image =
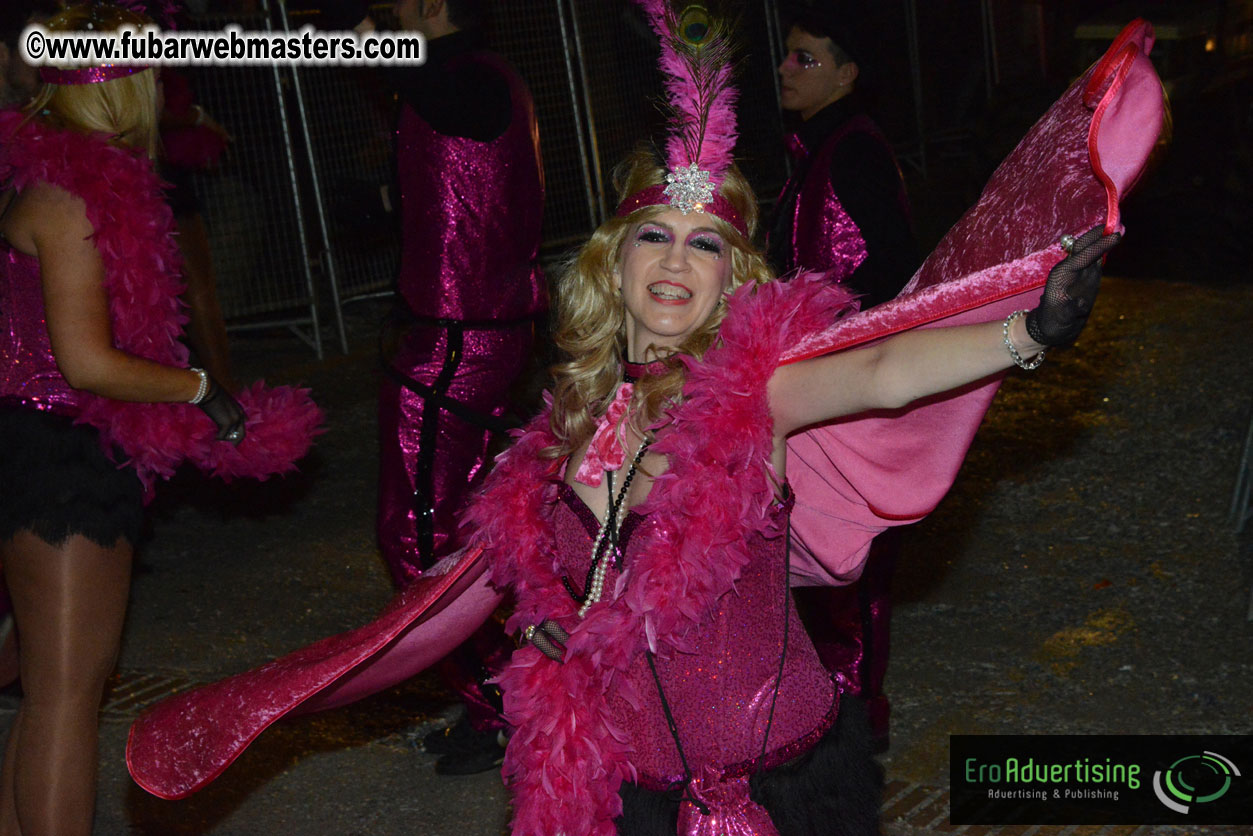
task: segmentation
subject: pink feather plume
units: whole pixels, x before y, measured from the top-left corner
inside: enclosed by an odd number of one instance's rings
[[[667,162],[672,171],[694,163],[709,173],[715,187],[721,182],[722,174],[732,162],[737,133],[735,106],[738,98],[738,91],[733,84],[733,50],[729,21],[716,17],[710,17],[708,35],[696,46],[681,36],[682,10],[678,10],[667,0],[638,0],[660,40],[659,68],[665,76],[666,99],[671,113],[670,133],[666,145]]]
[[[181,5],[173,0],[111,0],[112,4],[126,8],[151,19],[164,30],[177,30],[176,21],[177,17],[182,11]]]

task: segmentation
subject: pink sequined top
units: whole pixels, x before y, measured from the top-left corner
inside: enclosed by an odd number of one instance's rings
[[[500,322],[530,317],[548,309],[546,287],[538,262],[544,194],[540,162],[537,129],[530,95],[518,74],[502,60],[488,53],[474,52],[452,60],[481,62],[498,70],[509,83],[513,114],[510,125],[502,135],[488,142],[438,133],[408,105],[402,106],[397,131],[397,172],[401,191],[402,249],[397,288],[412,312],[425,317],[475,321]]]
[[[657,674],[676,722],[683,752],[694,775],[707,763],[721,767],[724,779],[775,767],[811,749],[831,726],[835,716],[835,688],[801,625],[787,585],[785,559],[787,521],[793,502],[790,498],[773,506],[771,533],[752,535],[751,548],[757,559],[746,566],[734,590],[720,601],[710,623],[692,637],[692,652],[675,653],[672,659],[656,659]],[[639,656],[608,698],[614,726],[628,735],[640,786],[665,790],[683,783],[684,770],[646,656]],[[570,486],[560,482],[553,517],[558,562],[576,589],[582,591],[599,522]],[[622,522],[619,537],[623,571],[629,572],[637,534],[650,520],[632,509]],[[787,651],[772,724],[769,717],[783,648],[784,613],[790,620]],[[611,564],[604,585],[606,597],[617,585],[621,571]],[[763,738],[768,722],[771,730],[765,760],[761,760]]]
[[[78,412],[78,395],[62,377],[52,352],[46,324],[39,262],[36,258],[13,249],[0,237],[0,398],[7,403],[72,415]]]

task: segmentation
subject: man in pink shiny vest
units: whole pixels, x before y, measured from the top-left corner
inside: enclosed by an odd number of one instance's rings
[[[379,405],[380,469],[377,529],[380,547],[397,587],[403,587],[459,546],[456,535],[458,512],[487,469],[489,445],[505,429],[511,391],[532,357],[536,329],[548,312],[546,288],[538,263],[544,193],[538,134],[531,96],[519,74],[502,58],[484,48],[481,27],[486,11],[484,0],[400,0],[395,7],[402,29],[420,32],[427,40],[427,62],[422,66],[384,68],[384,75],[400,101],[395,150],[400,202],[402,248],[394,314],[386,331]],[[448,735],[429,736],[427,749],[443,754],[436,771],[460,774],[493,768],[504,753],[497,740],[499,700],[497,688],[484,684],[507,660],[512,646],[497,623],[491,622],[450,657],[441,670],[467,703],[467,718]]]
[[[894,298],[920,264],[902,177],[891,149],[877,125],[865,112],[864,82],[869,38],[857,28],[858,20],[844,9],[830,5],[794,8],[786,41],[787,55],[779,68],[782,108],[800,117],[799,128],[788,138],[795,168],[778,202],[768,233],[768,253],[773,267],[782,275],[798,269],[828,271],[833,279],[859,295],[862,310]],[[887,745],[889,706],[882,687],[888,656],[891,575],[898,550],[899,530],[893,528],[876,538],[860,580],[844,588],[801,589],[796,597],[824,665],[844,676],[867,703],[873,732],[881,748]]]

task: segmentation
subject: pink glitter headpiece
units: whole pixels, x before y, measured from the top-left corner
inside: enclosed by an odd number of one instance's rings
[[[40,67],[40,79],[46,83],[61,85],[74,85],[98,83],[125,77],[150,68],[145,65],[103,65],[97,66],[68,69],[63,69],[52,67]]]
[[[738,92],[732,83],[732,49],[729,28],[725,20],[711,15],[702,4],[690,3],[677,11],[668,0],[638,0],[659,38],[661,47],[659,66],[665,77],[666,96],[670,111],[669,134],[665,148],[669,171],[665,185],[651,186],[627,197],[616,210],[620,217],[648,205],[670,205],[684,214],[693,211],[707,212],[722,218],[747,237],[747,225],[731,203],[716,192],[730,163],[737,136],[735,108]]]
[[[151,2],[144,0],[111,0],[107,2],[93,0],[87,4],[90,9],[90,19],[87,25],[88,30],[98,29],[98,24],[111,26],[125,17],[125,11],[138,16],[128,21],[136,26],[151,22],[152,14],[149,7],[155,6],[158,18],[166,29],[175,29],[174,20],[180,8],[176,0],[158,0]],[[96,66],[72,68],[41,67],[39,71],[41,80],[46,83],[61,85],[76,85],[100,83],[126,77],[150,68],[150,65],[127,65],[103,64]]]

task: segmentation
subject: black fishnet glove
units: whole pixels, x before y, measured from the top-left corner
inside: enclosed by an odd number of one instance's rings
[[[528,631],[528,640],[542,653],[548,658],[558,662],[563,662],[565,645],[569,640],[569,635],[558,623],[550,619],[546,619],[540,625],[536,625]]]
[[[244,438],[246,415],[243,409],[228,391],[210,377],[208,389],[204,398],[196,405],[218,426],[217,440],[227,441],[237,446]]]
[[[1045,346],[1062,346],[1071,344],[1076,340],[1085,325],[1099,290],[1103,258],[1121,239],[1121,234],[1103,235],[1103,226],[1097,226],[1087,232],[1074,243],[1071,253],[1050,271],[1039,306],[1027,314],[1025,324],[1028,335],[1036,342]]]

